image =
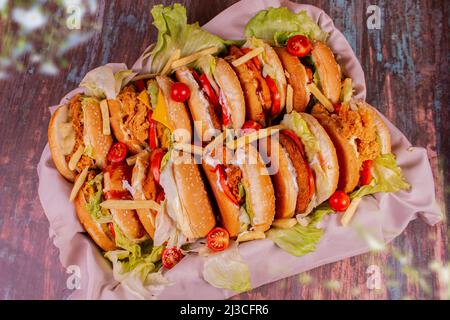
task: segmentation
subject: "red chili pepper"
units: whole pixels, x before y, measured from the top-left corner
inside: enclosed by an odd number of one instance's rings
[[[271,77],[267,75],[265,78],[264,78],[269,88],[271,96],[272,104],[271,112],[271,116],[274,116],[278,114],[280,110],[281,102],[281,96],[278,90],[276,83]]]
[[[222,164],[218,164],[214,169],[218,175],[219,179],[219,182],[222,190],[225,194],[235,205],[239,206],[239,202],[238,201],[232,192],[229,186],[228,186],[226,174],[224,166]]]

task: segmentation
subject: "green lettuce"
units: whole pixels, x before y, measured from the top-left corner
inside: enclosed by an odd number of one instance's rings
[[[235,292],[242,292],[251,290],[250,275],[249,268],[243,261],[239,253],[237,245],[235,243],[226,250],[222,252],[213,254],[206,257],[205,258],[203,273],[203,279],[215,287],[231,290]]]
[[[272,228],[266,233],[268,239],[272,240],[275,244],[287,252],[295,256],[301,256],[316,250],[316,247],[323,234],[324,230],[317,227],[317,224],[322,220],[324,216],[333,212],[328,203],[324,203],[316,208],[310,215],[312,218],[307,226],[303,226],[298,223],[294,226],[288,229]]]
[[[87,183],[94,191],[94,195],[89,198],[87,205],[87,209],[90,214],[97,222],[102,223],[106,223],[112,220],[111,216],[108,212],[108,210],[101,207],[100,204],[103,200],[103,173],[100,173]]]
[[[106,66],[101,66],[88,72],[82,80],[80,84],[80,87],[84,88],[85,94],[89,96],[95,97],[101,99],[105,98],[110,99],[115,99],[117,95],[120,91],[130,80],[136,74],[130,70],[124,70],[114,73],[110,67]]]
[[[284,45],[290,36],[301,34],[306,36],[313,40],[326,41],[328,34],[320,29],[320,28],[308,15],[305,10],[298,13],[295,13],[284,6],[279,8],[271,8],[258,12],[247,24],[244,31],[246,37],[254,36],[261,39],[267,40],[271,40],[277,45]]]
[[[405,179],[402,174],[401,169],[396,162],[395,155],[391,153],[387,154],[383,154],[374,160],[373,173],[373,178],[370,184],[364,186],[353,192],[350,196],[351,199],[380,192],[396,192],[400,190],[409,190],[411,186]]]
[[[155,5],[151,11],[154,20],[153,24],[158,30],[158,35],[156,45],[150,53],[151,67],[150,73],[159,73],[163,69],[173,52],[179,48],[182,57],[187,56],[198,51],[212,47],[216,47],[221,51],[225,49],[226,41],[217,36],[210,33],[202,29],[198,23],[192,24],[187,24],[186,8],[177,3],[171,6]]]
[[[153,246],[150,239],[138,244],[128,239],[121,231],[114,222],[115,239],[116,245],[119,249],[105,253],[105,257],[112,261],[114,278],[127,287],[137,295],[143,298],[154,298],[158,293],[169,282],[160,274],[162,253],[164,246]]]
[[[296,134],[301,140],[305,148],[305,151],[308,157],[308,159],[311,163],[313,157],[319,150],[319,143],[315,136],[311,132],[306,122],[299,113],[293,112],[285,115],[281,123],[283,125],[287,128],[295,132]]]
[[[159,87],[156,81],[149,81],[148,83],[147,92],[150,98],[150,102],[153,109],[156,107],[158,99]]]

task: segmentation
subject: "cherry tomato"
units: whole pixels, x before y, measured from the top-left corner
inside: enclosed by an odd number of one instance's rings
[[[248,134],[258,130],[262,129],[262,125],[260,123],[250,120],[246,120],[241,129],[243,133],[244,134]]]
[[[184,102],[189,99],[190,94],[190,90],[188,86],[186,84],[179,82],[175,83],[173,83],[171,87],[171,97],[174,101],[179,102]]]
[[[109,151],[107,155],[107,160],[111,163],[119,163],[123,161],[126,158],[127,154],[127,148],[125,144],[121,142],[116,142],[118,143],[113,144]]]
[[[239,202],[238,201],[232,192],[227,182],[227,179],[225,169],[223,165],[219,164],[215,168],[216,173],[218,174],[220,186],[222,190],[225,194],[235,205],[239,206]]]
[[[332,210],[336,212],[342,212],[346,210],[350,204],[350,199],[348,195],[345,192],[341,191],[335,191],[331,197],[329,199],[329,204]]]
[[[287,47],[287,51],[292,55],[298,57],[303,57],[307,56],[310,52],[312,48],[312,44],[311,42],[306,36],[302,35],[295,35],[288,39],[286,47]]]
[[[183,255],[180,249],[174,247],[172,248],[166,248],[163,250],[162,257],[162,263],[165,268],[170,269],[174,267],[183,257]]]
[[[372,176],[373,160],[367,160],[362,163],[362,168],[360,174],[360,178],[359,185],[361,185],[361,186],[370,184],[372,180]]]
[[[164,157],[165,153],[162,149],[156,149],[152,152],[151,157],[151,161],[150,168],[154,179],[159,185],[160,179],[160,169],[162,158]]]
[[[113,237],[115,238],[116,236],[113,223],[111,222],[108,223],[108,228]]]
[[[152,119],[153,110],[152,112],[151,109],[148,113],[149,129],[148,133],[149,139],[149,145],[151,150],[158,148],[157,128],[157,124],[155,120]]]
[[[281,96],[278,90],[276,83],[270,76],[267,76],[264,78],[269,88],[271,96],[272,103],[271,112],[271,116],[274,116],[278,114],[280,110],[281,98]]]
[[[143,91],[146,90],[146,85],[144,80],[138,80],[134,82],[135,85],[139,91]]]
[[[334,107],[334,113],[339,114],[341,108],[341,104],[340,103],[336,103],[332,106]]]
[[[227,230],[223,228],[219,227],[216,227],[209,232],[207,236],[207,247],[212,250],[216,252],[222,251],[228,248],[229,244],[229,234]]]

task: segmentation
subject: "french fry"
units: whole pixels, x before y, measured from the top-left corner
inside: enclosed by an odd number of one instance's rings
[[[211,47],[197,52],[188,56],[176,60],[172,62],[171,69],[175,69],[193,62],[205,55],[217,53],[218,49],[217,47]]]
[[[100,106],[102,117],[102,122],[103,126],[102,129],[103,135],[111,135],[110,124],[109,112],[108,103],[106,99],[105,99],[100,102]]]
[[[267,137],[276,133],[283,129],[283,125],[278,125],[263,129],[262,129],[240,137],[234,141],[230,141],[226,144],[228,148],[233,150],[241,148],[245,146],[245,145],[253,142]]]
[[[243,242],[247,241],[264,239],[266,238],[265,233],[261,231],[247,231],[240,233],[237,238],[237,242]]]
[[[324,107],[330,112],[334,112],[334,108],[333,105],[329,99],[323,95],[323,94],[319,89],[314,83],[312,83],[307,85],[308,88],[311,92]]]
[[[275,219],[272,224],[272,228],[273,227],[284,229],[287,229],[292,227],[298,223],[297,219],[293,218],[289,218],[287,219]]]
[[[86,179],[89,169],[88,167],[85,167],[76,180],[73,187],[69,198],[70,202],[73,202]]]
[[[83,150],[83,146],[82,148],[81,144],[72,156],[69,161],[68,166],[71,171],[75,170],[77,164],[81,157],[82,157],[84,149]]]
[[[237,59],[232,62],[232,65],[236,67],[247,62],[248,61],[262,53],[264,50],[264,48],[263,47],[259,47],[252,50],[246,54],[241,57]]]
[[[347,226],[350,221],[354,215],[362,199],[362,197],[355,197],[351,202],[349,206],[341,218],[341,222],[342,226]]]
[[[188,153],[202,156],[203,154],[203,148],[199,146],[189,144],[179,143],[174,143],[173,146],[174,149],[179,151],[183,151]]]

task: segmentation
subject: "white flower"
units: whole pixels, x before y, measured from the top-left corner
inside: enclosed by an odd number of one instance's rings
[[[46,24],[47,18],[41,11],[38,7],[34,7],[28,10],[21,8],[17,8],[13,9],[12,16],[13,20],[17,23],[21,25],[21,27],[27,31],[32,31],[41,27]]]

